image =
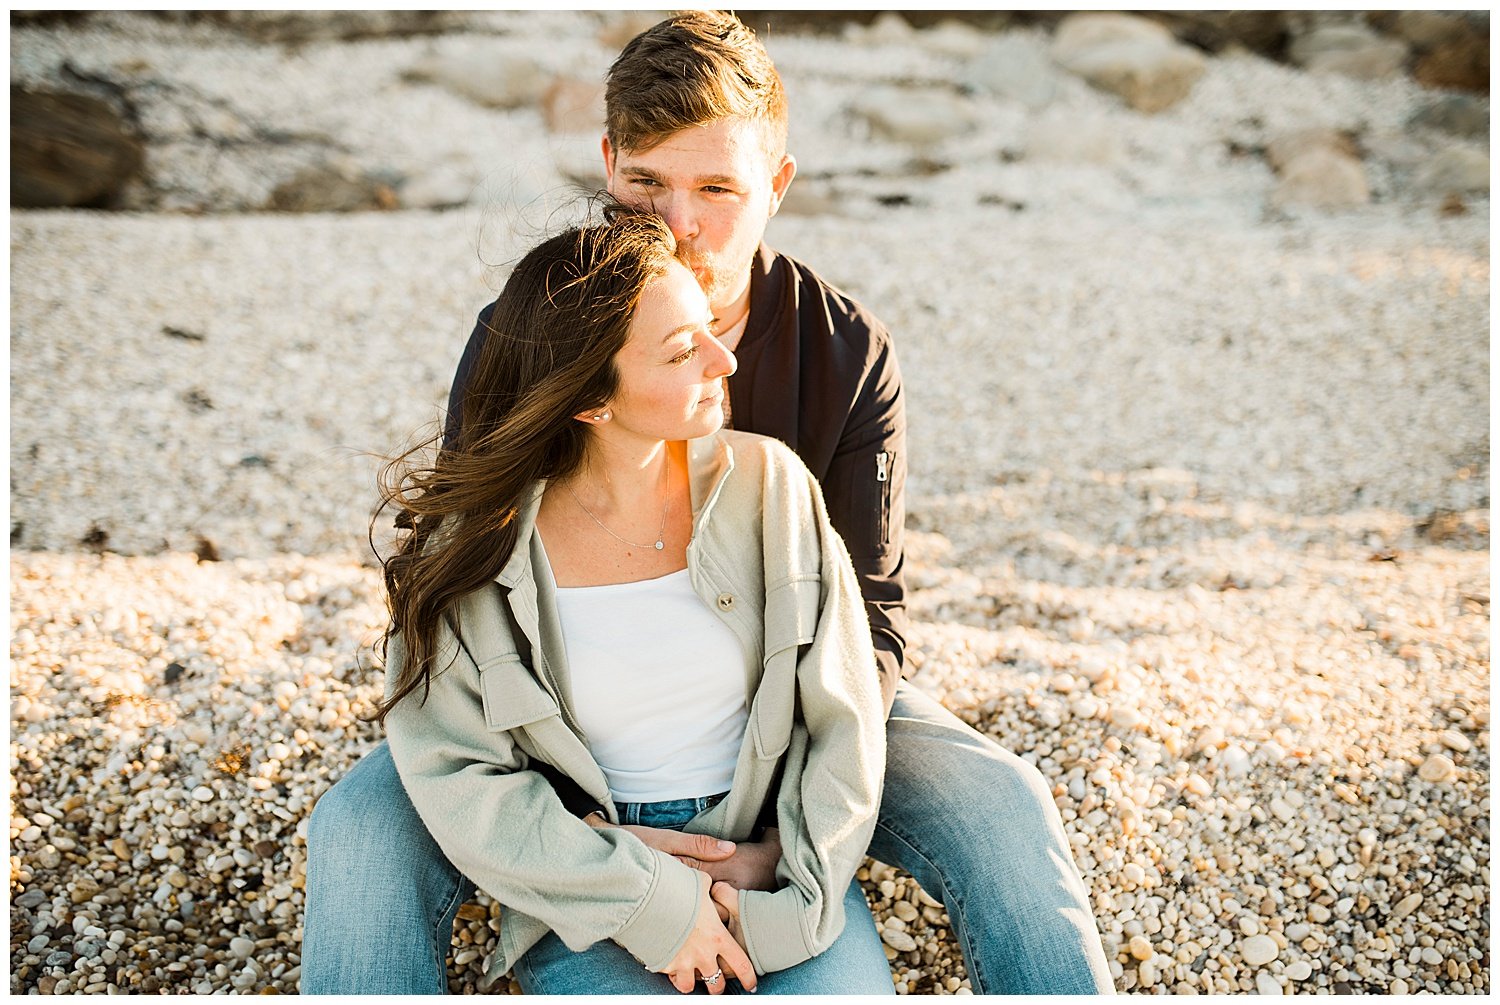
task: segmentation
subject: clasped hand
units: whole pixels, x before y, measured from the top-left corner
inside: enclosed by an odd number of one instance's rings
[[[746,990],[754,991],[757,979],[746,953],[738,916],[738,890],[776,890],[775,870],[781,856],[779,832],[768,828],[762,841],[737,843],[720,841],[709,836],[636,825],[619,825],[649,846],[670,855],[706,876],[692,933],[664,970],[676,989],[686,994],[694,990],[697,981],[721,971],[724,978],[705,985],[711,994],[721,994],[729,978],[736,978]],[[601,816],[591,815],[588,822],[597,827],[610,827]]]

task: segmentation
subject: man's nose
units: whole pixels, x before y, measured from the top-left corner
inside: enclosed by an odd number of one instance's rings
[[[682,195],[668,195],[653,201],[654,211],[663,218],[678,241],[696,236],[698,231],[696,215],[687,197]]]

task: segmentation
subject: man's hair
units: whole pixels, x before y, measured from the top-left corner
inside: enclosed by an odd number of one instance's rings
[[[628,42],[608,73],[605,99],[607,136],[614,150],[647,151],[682,129],[710,124],[725,118],[741,117],[760,126],[766,151],[774,166],[786,152],[787,106],[783,85],[771,60],[754,32],[730,13],[687,10],[655,25]]]

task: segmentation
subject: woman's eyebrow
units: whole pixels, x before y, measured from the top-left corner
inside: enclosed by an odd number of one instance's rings
[[[709,317],[706,321],[688,322],[673,329],[663,338],[662,342],[664,343],[669,341],[681,334],[695,330],[701,327],[711,328],[714,319]]]

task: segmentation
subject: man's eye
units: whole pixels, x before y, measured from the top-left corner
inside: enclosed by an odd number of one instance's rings
[[[720,186],[705,186],[704,191],[714,194],[726,194],[731,190]]]
[[[633,183],[639,186],[655,186],[658,184],[654,179],[640,178],[636,178]]]

